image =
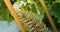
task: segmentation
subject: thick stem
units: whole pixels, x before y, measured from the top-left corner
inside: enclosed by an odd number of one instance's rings
[[[18,25],[18,26],[22,32],[25,32],[25,30],[22,24],[22,23],[16,14],[15,10],[14,10],[12,5],[10,1],[11,0],[4,0],[4,1],[6,4],[9,10],[16,21],[16,22]]]
[[[54,32],[57,32],[57,30],[55,25],[52,19],[47,7],[45,3],[44,4],[44,0],[39,0],[42,6],[43,7],[46,14],[49,20],[51,25],[53,28]]]

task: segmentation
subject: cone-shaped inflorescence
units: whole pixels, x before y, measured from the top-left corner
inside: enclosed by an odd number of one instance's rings
[[[21,22],[22,21],[23,24],[25,29],[26,29],[26,32],[28,31],[29,32],[48,32],[48,29],[44,23],[36,18],[35,14],[31,11],[21,11],[17,13],[17,14],[19,18]]]

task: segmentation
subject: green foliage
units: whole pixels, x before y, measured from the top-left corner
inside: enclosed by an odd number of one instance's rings
[[[20,1],[24,1],[27,2],[26,6],[19,8],[21,9],[30,10],[28,11],[33,11],[36,15],[38,19],[43,20],[44,16],[45,16],[43,10],[43,9],[39,1],[40,0],[10,0],[13,5],[15,1],[16,2],[20,3]],[[60,0],[55,0],[55,3],[53,3],[53,0],[44,0],[47,6],[49,7],[51,15],[52,15],[57,18],[58,19],[56,19],[59,24],[60,22],[60,14],[59,16],[60,8]],[[9,10],[8,9],[3,1],[4,0],[0,0],[0,20],[8,20],[6,21],[10,22],[14,19],[13,18],[10,14]],[[33,2],[36,2],[37,3],[39,8],[41,11],[41,15],[38,14],[34,5]]]
[[[56,3],[60,3],[60,0],[56,0]]]
[[[42,6],[41,5],[39,1],[40,0],[10,0],[13,6],[14,2],[18,2],[20,4],[21,1],[27,2],[26,6],[20,7],[21,10],[27,10],[31,11],[36,14],[37,17],[36,18],[42,21],[44,19],[45,13]],[[57,21],[57,23],[60,23],[60,0],[44,0],[46,5],[47,5],[48,8],[51,15],[52,16],[56,17],[55,18],[51,17],[54,19],[54,22]],[[9,10],[3,0],[0,0],[0,20],[5,20],[10,23],[13,21],[11,20],[15,20],[14,19],[10,13]],[[41,11],[39,12],[42,14],[38,14],[35,7],[34,2],[36,2],[38,6]],[[58,19],[55,19],[56,18]],[[47,20],[48,20],[48,19],[47,18]]]
[[[11,22],[13,18],[13,16],[12,18],[10,14],[9,16],[10,13],[3,0],[0,0],[0,20],[5,20],[9,22]]]
[[[60,22],[59,19],[60,21],[60,3],[55,3],[53,4],[52,4],[50,12],[52,13],[50,14],[55,16],[53,17],[55,17],[59,20],[56,21],[59,21],[59,24]]]
[[[36,13],[37,20],[38,18],[41,22],[44,18],[44,14],[45,16],[44,11],[41,11],[41,14]]]

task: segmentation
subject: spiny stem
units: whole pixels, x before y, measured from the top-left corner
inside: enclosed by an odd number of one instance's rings
[[[16,14],[15,10],[14,10],[12,5],[10,1],[11,0],[4,0],[4,1],[12,15],[16,21],[16,23],[17,23],[19,27],[22,32],[25,32],[25,30],[22,24],[22,23]]]

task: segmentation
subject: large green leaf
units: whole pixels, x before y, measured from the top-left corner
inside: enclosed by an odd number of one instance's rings
[[[58,19],[60,19],[60,3],[54,3],[53,5],[52,3],[51,11],[50,9],[51,15],[53,15]],[[57,19],[57,21],[58,21],[58,20]]]
[[[10,13],[8,9],[3,0],[0,0],[0,20],[5,20],[9,22],[13,20],[9,20],[12,19],[14,18],[9,16],[12,16],[8,14],[10,14]]]

